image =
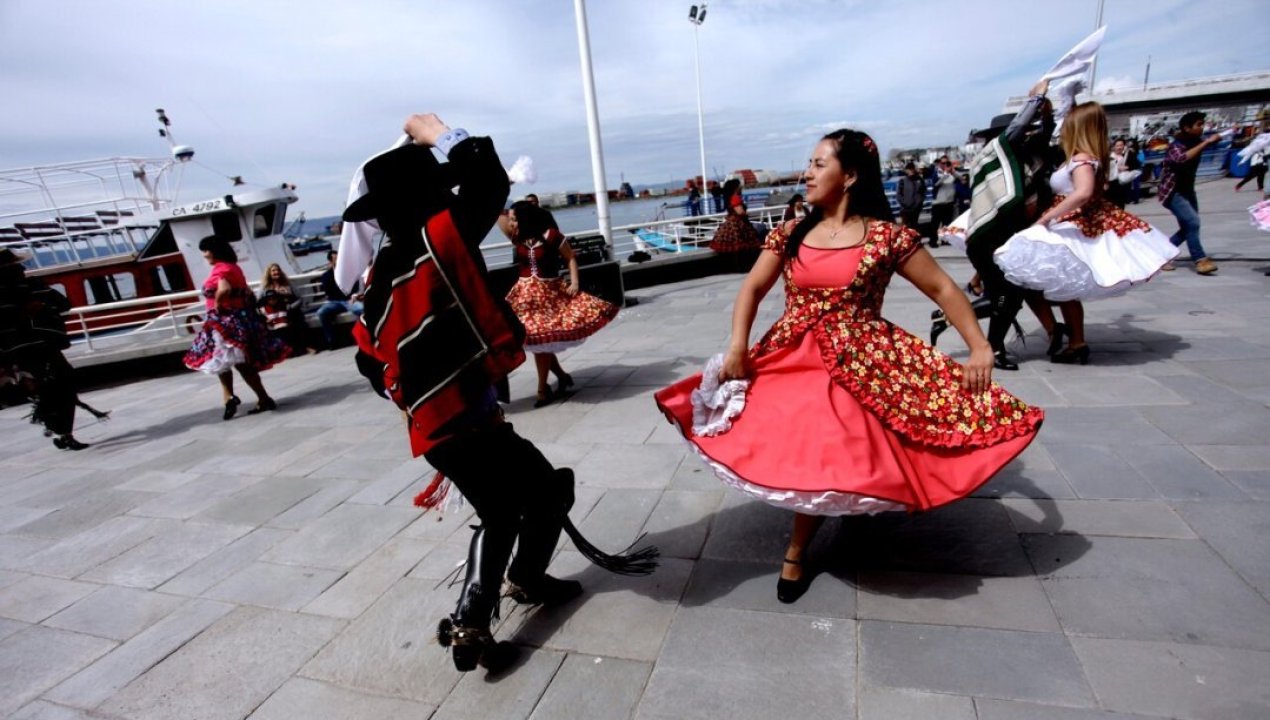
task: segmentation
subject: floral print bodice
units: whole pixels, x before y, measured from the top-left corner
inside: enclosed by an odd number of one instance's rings
[[[808,331],[814,334],[830,376],[895,431],[918,443],[942,447],[987,446],[1033,431],[1043,420],[1043,412],[1015,398],[996,385],[984,393],[972,394],[962,389],[962,365],[880,316],[885,291],[893,275],[921,246],[920,234],[892,223],[871,221],[866,231],[859,264],[853,279],[841,287],[801,287],[795,282],[793,263],[807,261],[813,253],[800,253],[800,259],[785,259],[783,269],[786,296],[784,313],[750,352],[756,357],[796,344]],[[765,249],[783,256],[788,235],[779,227],[768,234]]]

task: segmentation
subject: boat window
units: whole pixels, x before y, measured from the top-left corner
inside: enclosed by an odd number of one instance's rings
[[[186,277],[183,265],[179,263],[151,266],[148,271],[151,283],[157,292],[166,293],[180,292],[190,289]]]
[[[237,213],[230,211],[224,211],[210,215],[210,219],[213,233],[218,237],[230,242],[238,241],[242,239],[242,232]]]
[[[62,295],[64,297],[69,297],[66,290],[65,286],[61,283],[48,283],[48,287]]]
[[[87,278],[84,282],[87,298],[89,304],[98,304],[131,299],[137,297],[135,280],[129,273],[117,273]]]
[[[253,234],[255,238],[259,238],[266,237],[274,233],[275,218],[277,210],[277,204],[270,204],[261,207],[256,210],[253,221]]]

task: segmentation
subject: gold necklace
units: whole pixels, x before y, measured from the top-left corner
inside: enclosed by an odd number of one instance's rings
[[[833,242],[839,234],[845,230],[851,225],[850,221],[846,222],[836,230],[829,232],[828,238],[829,242]]]

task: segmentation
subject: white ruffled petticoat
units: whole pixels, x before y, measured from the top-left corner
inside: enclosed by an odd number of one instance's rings
[[[202,365],[197,368],[200,372],[211,375],[216,375],[233,370],[237,366],[247,364],[248,359],[242,347],[229,343],[219,331],[212,329],[211,334],[214,340],[214,351],[208,360]]]
[[[703,372],[701,386],[691,392],[691,401],[693,409],[693,435],[706,437],[718,435],[728,431],[731,427],[731,421],[741,413],[745,405],[745,395],[750,383],[743,379],[735,379],[720,381],[719,377],[723,364],[723,354],[715,354],[707,362]]]
[[[1156,275],[1179,251],[1162,232],[1152,227],[1146,230],[1135,229],[1121,236],[1110,230],[1095,238],[1084,235],[1075,223],[1064,221],[1045,226],[1035,225],[1017,234],[994,252],[994,259],[1010,282],[1025,288],[1043,291],[1046,298],[1053,301],[1094,300],[1118,296]]]

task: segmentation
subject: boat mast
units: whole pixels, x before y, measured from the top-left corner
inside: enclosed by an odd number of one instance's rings
[[[595,92],[585,6],[585,0],[574,0],[576,22],[583,83],[583,89],[587,112],[588,129],[598,222],[608,252],[612,257],[613,243],[606,182],[603,159],[603,154]]]

